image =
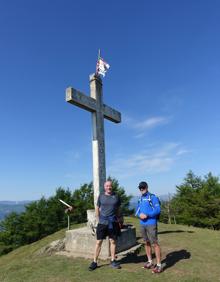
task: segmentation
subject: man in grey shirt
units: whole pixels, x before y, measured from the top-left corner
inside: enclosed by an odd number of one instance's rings
[[[112,192],[112,181],[106,181],[104,185],[104,193],[100,194],[98,198],[96,209],[96,215],[98,222],[96,234],[97,238],[95,249],[94,260],[89,266],[89,270],[95,270],[97,267],[97,263],[98,257],[100,253],[103,240],[108,236],[110,241],[111,261],[111,266],[118,269],[121,268],[119,262],[115,261],[116,242],[117,238],[120,234],[120,230],[118,222],[119,214],[119,208],[121,204],[120,197],[119,199],[118,195]]]

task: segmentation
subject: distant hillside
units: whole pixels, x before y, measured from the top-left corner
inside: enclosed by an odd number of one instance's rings
[[[25,205],[26,205],[32,201],[0,201],[0,221],[4,219],[9,213],[14,212],[20,213],[24,211],[25,211]]]
[[[133,196],[130,201],[130,205],[129,205],[131,209],[136,209],[138,202],[138,201],[140,197],[141,196]],[[160,195],[158,196],[161,202],[162,201],[167,201],[173,197],[175,195],[173,194],[163,194],[165,195]]]

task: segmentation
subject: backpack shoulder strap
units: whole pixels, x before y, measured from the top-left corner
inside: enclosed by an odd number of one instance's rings
[[[150,198],[152,198],[152,196],[156,197],[156,195],[152,193],[149,193]]]
[[[155,208],[155,207],[152,202],[152,196],[156,197],[159,203],[159,206],[161,206],[161,203],[159,198],[154,194],[149,193],[149,199],[150,197],[149,203],[154,210]],[[156,215],[156,219],[159,220],[160,216],[160,213]]]
[[[152,196],[156,197],[158,200],[160,206],[161,204],[161,203],[159,199],[155,194],[149,193],[149,200],[150,198],[149,202],[152,207],[153,207],[152,198]]]

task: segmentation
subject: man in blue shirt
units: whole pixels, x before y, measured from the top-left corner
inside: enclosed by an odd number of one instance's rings
[[[152,273],[158,273],[162,272],[161,259],[161,252],[160,247],[158,241],[157,223],[158,217],[160,213],[160,203],[157,197],[153,194],[149,193],[148,189],[148,185],[145,181],[141,181],[138,187],[141,193],[141,195],[136,212],[136,217],[137,215],[140,219],[141,233],[143,238],[145,242],[145,247],[146,253],[148,260],[144,267],[148,269],[152,269]],[[154,266],[152,259],[152,244],[154,247],[157,264]]]

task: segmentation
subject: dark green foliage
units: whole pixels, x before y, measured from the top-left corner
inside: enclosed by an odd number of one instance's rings
[[[132,197],[131,195],[127,196],[125,191],[123,187],[120,186],[118,181],[114,178],[112,178],[109,176],[107,180],[112,181],[113,192],[117,193],[121,200],[121,213],[124,215],[129,215],[134,213],[134,210],[129,209],[129,204]]]
[[[4,243],[0,242],[0,256],[6,254],[10,252],[14,249],[14,247],[9,245],[5,245]],[[1,237],[0,235],[0,239],[1,241]]]
[[[84,184],[79,188],[81,189],[77,189],[73,192],[72,203],[72,204],[74,208],[73,212],[71,215],[71,222],[77,223],[86,222],[87,220],[87,210],[90,209],[94,209],[93,190],[93,186],[92,182],[88,184]]]
[[[176,222],[179,223],[196,226],[197,227],[205,227],[213,229],[218,230],[220,229],[220,185],[218,177],[214,176],[210,173],[203,178],[194,175],[191,170],[187,175],[184,181],[181,185],[177,186],[177,192],[176,194],[169,203],[170,209],[170,215],[175,217]],[[165,213],[163,216],[163,222],[165,222]],[[165,207],[166,207],[167,203],[164,203]]]

